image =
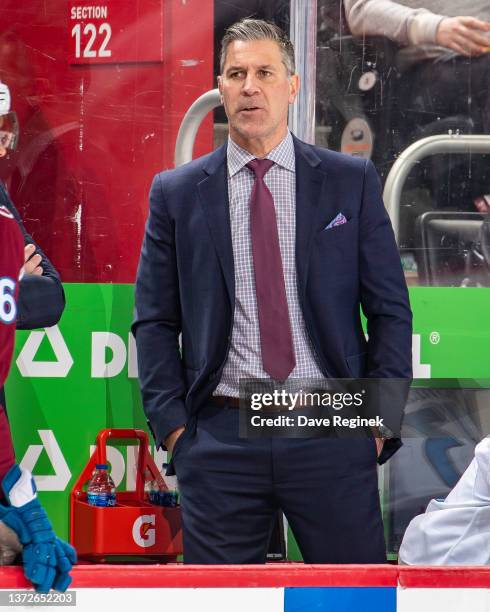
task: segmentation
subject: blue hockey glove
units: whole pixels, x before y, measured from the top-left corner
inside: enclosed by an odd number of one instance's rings
[[[22,553],[22,545],[20,542],[16,531],[12,529],[0,519],[0,566],[5,565],[12,565],[17,557]],[[2,512],[3,507],[0,507],[0,516],[3,516],[4,512]]]
[[[76,552],[69,544],[57,538],[45,511],[37,498],[35,482],[29,472],[15,464],[4,477],[2,485],[9,507],[0,506],[0,519],[16,533],[23,546],[23,559],[25,576],[31,581],[38,592],[47,592],[52,588],[64,592],[71,582],[70,571],[76,560]]]

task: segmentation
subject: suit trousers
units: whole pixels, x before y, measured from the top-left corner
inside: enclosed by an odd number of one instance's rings
[[[172,460],[179,483],[183,523],[184,561],[189,564],[237,564],[264,563],[275,516],[279,508],[283,511],[294,534],[305,563],[386,563],[384,535],[378,492],[376,446],[373,439],[291,439],[279,438],[239,439],[239,412],[237,408],[207,404],[190,421],[176,443]]]

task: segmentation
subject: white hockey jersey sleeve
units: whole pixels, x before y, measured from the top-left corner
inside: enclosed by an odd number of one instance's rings
[[[474,459],[445,500],[431,500],[424,514],[416,516],[407,527],[399,552],[399,562],[408,565],[490,565],[490,437],[487,437],[476,446]]]

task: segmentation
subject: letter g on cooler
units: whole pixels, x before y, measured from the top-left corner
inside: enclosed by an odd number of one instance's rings
[[[155,514],[151,515],[143,515],[137,518],[133,524],[132,533],[133,538],[136,544],[141,547],[144,548],[150,547],[154,545],[156,540],[155,531]]]

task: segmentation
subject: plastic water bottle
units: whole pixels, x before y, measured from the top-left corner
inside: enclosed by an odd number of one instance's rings
[[[153,480],[150,485],[149,498],[150,503],[154,505],[169,507],[176,507],[179,503],[179,497],[176,477],[168,476],[163,476],[163,477],[168,488],[167,490],[160,489],[160,488],[156,480]],[[163,467],[164,469],[168,466],[164,463]]]
[[[90,505],[101,507],[111,507],[116,505],[116,495],[114,483],[108,471],[108,464],[97,464],[87,488],[87,500]]]
[[[158,484],[156,480],[153,480],[149,482],[148,494],[148,498],[150,503],[155,505],[159,505],[159,488]]]

